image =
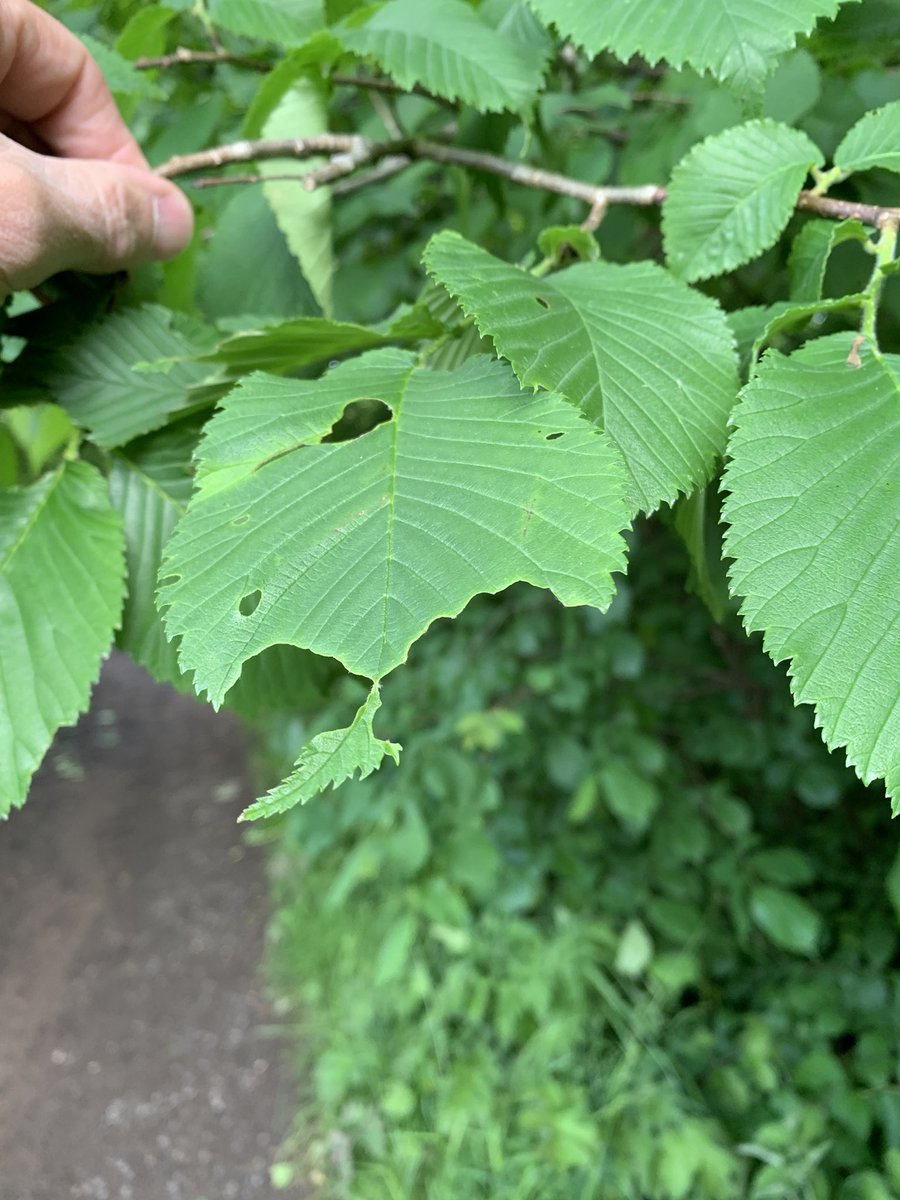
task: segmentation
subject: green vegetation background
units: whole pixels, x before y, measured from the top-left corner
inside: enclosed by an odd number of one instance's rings
[[[293,811],[272,837],[276,905],[272,965],[277,989],[296,1024],[298,1070],[313,1082],[291,1147],[300,1177],[328,1180],[322,1195],[372,1200],[486,1198],[497,1200],[682,1200],[782,1197],[881,1200],[900,1194],[900,975],[897,970],[900,862],[884,807],[824,747],[790,699],[783,676],[735,624],[717,626],[697,599],[680,593],[686,565],[669,531],[651,523],[638,529],[630,574],[608,615],[562,608],[544,594],[524,588],[474,603],[460,619],[435,628],[384,691],[383,728],[409,730],[403,764]]]

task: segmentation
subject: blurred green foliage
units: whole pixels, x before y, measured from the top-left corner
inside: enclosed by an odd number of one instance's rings
[[[438,625],[384,689],[383,730],[407,729],[404,768],[346,785],[272,827],[275,900],[272,967],[281,1000],[296,1022],[298,1069],[311,1074],[313,1095],[299,1116],[291,1151],[325,1196],[365,1199],[652,1200],[872,1199],[900,1195],[900,974],[897,969],[900,874],[887,814],[822,744],[789,698],[783,677],[733,623],[717,627],[697,599],[678,594],[686,566],[670,532],[656,522],[637,531],[631,571],[608,615],[562,608],[544,593],[522,588],[476,602],[453,624]]]

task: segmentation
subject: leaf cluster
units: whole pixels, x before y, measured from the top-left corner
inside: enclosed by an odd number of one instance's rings
[[[803,0],[775,11],[757,0],[605,0],[601,5],[560,0],[384,0],[205,0],[142,6],[69,0],[59,14],[89,42],[152,161],[173,175],[206,162],[216,178],[197,181],[198,237],[181,260],[105,283],[65,277],[12,301],[0,342],[0,612],[2,815],[20,803],[55,730],[82,710],[112,638],[156,676],[248,714],[277,707],[305,711],[345,673],[368,680],[367,696],[302,750],[289,777],[247,815],[274,813],[399,754],[375,727],[380,686],[434,622],[521,581],[553,593],[563,605],[606,609],[626,568],[627,531],[636,519],[659,511],[690,547],[691,582],[721,617],[736,606],[774,659],[789,661],[792,694],[865,782],[882,780],[896,805],[900,796],[900,531],[895,179],[900,161],[900,99],[885,31],[900,21],[876,1]],[[330,134],[346,149],[326,157],[273,158],[264,143]]]

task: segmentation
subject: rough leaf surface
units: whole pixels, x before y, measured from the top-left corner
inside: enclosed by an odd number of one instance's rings
[[[793,0],[789,3],[775,3],[771,0],[604,0],[603,4],[571,0],[527,0],[535,12],[547,23],[555,26],[561,36],[575,42],[593,55],[609,49],[624,62],[638,53],[652,64],[662,59],[677,67],[688,64],[741,88],[758,87],[773,68],[778,55],[794,46],[798,36],[810,32],[819,18],[835,16],[842,0]]]
[[[667,260],[673,272],[690,281],[716,276],[755,258],[775,242],[787,224],[809,169],[824,162],[821,152],[803,132],[764,118],[713,135],[692,149],[673,171],[663,212],[663,229]]]
[[[606,607],[613,593],[612,573],[624,564],[625,478],[620,459],[607,440],[558,395],[523,395],[508,368],[480,356],[453,372],[423,370],[410,353],[386,349],[363,355],[311,383],[253,375],[227,397],[201,443],[198,492],[168,545],[160,594],[169,636],[181,635],[180,663],[217,705],[240,672],[241,664],[267,646],[283,642],[340,660],[349,671],[377,680],[404,660],[410,646],[437,617],[456,615],[476,593],[498,591],[519,580],[551,589],[563,603]],[[389,408],[392,418],[352,441],[321,443],[350,402],[376,398]]]
[[[241,815],[242,820],[258,819],[283,813],[298,804],[305,802],[328,787],[336,787],[358,773],[358,778],[364,778],[380,767],[386,755],[398,763],[401,745],[376,738],[373,729],[374,716],[381,705],[379,690],[376,685],[347,728],[320,733],[306,745],[295,763],[295,768],[285,781],[247,808]]]
[[[431,241],[424,255],[428,272],[450,292],[512,365],[523,386],[539,386],[560,391],[603,427],[622,452],[631,480],[632,507],[649,511],[708,480],[725,443],[725,423],[738,389],[733,337],[718,306],[650,263],[629,264],[583,263],[542,279],[500,260],[456,234],[443,232]]]
[[[859,369],[847,364],[854,335],[840,334],[813,342],[788,358],[769,353],[745,390],[735,415],[736,430],[729,445],[732,460],[725,474],[726,553],[734,560],[730,577],[734,592],[743,598],[742,611],[748,630],[763,630],[766,648],[777,662],[788,658],[796,701],[813,704],[827,745],[846,748],[848,760],[866,782],[883,777],[896,809],[900,793],[900,611],[896,602],[900,571],[900,358],[877,355],[863,345]]]
[[[354,18],[338,32],[346,48],[374,61],[402,87],[408,89],[418,85],[446,99],[462,101],[481,111],[519,110],[532,102],[541,86],[544,68],[543,47],[508,37],[497,31],[463,0],[387,0],[360,24]]]
[[[123,539],[120,520],[109,504],[105,481],[91,465],[75,462],[63,465],[28,488],[0,490],[0,819],[24,802],[30,780],[60,726],[71,724],[85,707],[119,619],[124,591]]]

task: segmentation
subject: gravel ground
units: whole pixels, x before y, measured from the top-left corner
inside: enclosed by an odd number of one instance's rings
[[[259,975],[266,907],[262,862],[244,846],[234,817],[250,796],[241,730],[230,720],[156,685],[126,660],[115,656],[106,666],[91,712],[75,730],[63,731],[39,776],[27,805],[0,829],[0,1200],[259,1200],[273,1196],[267,1172],[290,1114],[290,1088]]]

